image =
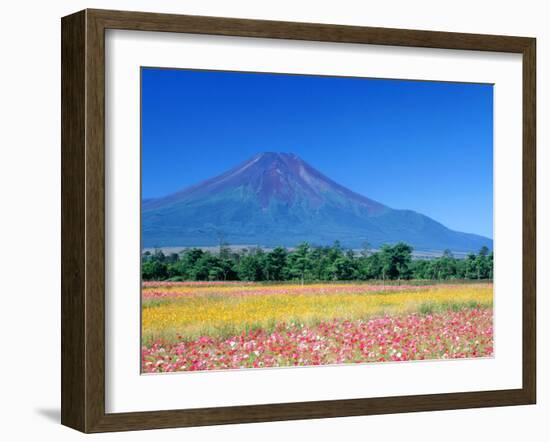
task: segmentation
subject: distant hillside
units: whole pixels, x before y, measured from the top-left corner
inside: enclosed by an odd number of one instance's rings
[[[384,243],[406,242],[418,250],[440,250],[449,249],[459,252],[478,251],[483,245],[492,249],[492,240],[481,236],[451,230],[431,218],[410,210],[396,210],[354,192],[331,180],[294,154],[268,152],[259,154],[225,173],[162,198],[142,200],[142,247],[197,246],[213,246],[222,241],[232,244],[254,244],[267,247],[280,245],[291,247],[305,240],[316,245],[328,245],[337,240],[345,247],[360,248],[365,241],[376,247]]]

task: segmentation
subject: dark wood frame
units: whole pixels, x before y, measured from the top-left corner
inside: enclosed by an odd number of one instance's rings
[[[536,42],[534,38],[316,24],[100,10],[85,10],[62,18],[62,339],[62,399],[61,420],[63,424],[84,432],[98,432],[301,419],[528,404],[536,402],[536,95]],[[105,29],[118,29],[318,41],[519,53],[523,58],[523,366],[523,385],[520,389],[292,403],[108,414],[105,410],[105,306],[104,300],[105,200],[105,81]]]

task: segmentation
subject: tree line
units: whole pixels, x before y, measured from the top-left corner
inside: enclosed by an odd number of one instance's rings
[[[292,249],[277,247],[271,250],[255,248],[237,250],[221,245],[218,251],[213,252],[195,248],[186,249],[178,253],[165,254],[160,250],[142,252],[142,280],[201,281],[292,281],[310,282],[317,281],[380,280],[406,280],[413,279],[436,280],[462,279],[479,280],[493,278],[493,252],[484,246],[477,254],[471,253],[465,258],[457,258],[447,249],[441,257],[429,259],[412,259],[412,246],[401,242],[394,245],[384,245],[378,250],[372,251],[367,247],[359,252],[343,248],[337,241],[333,246],[314,247],[305,242]]]

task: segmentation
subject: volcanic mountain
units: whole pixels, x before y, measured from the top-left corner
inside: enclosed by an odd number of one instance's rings
[[[406,242],[418,250],[478,251],[484,245],[492,249],[492,240],[481,236],[454,231],[426,216],[410,210],[396,210],[354,192],[333,181],[294,154],[266,152],[257,155],[225,173],[164,197],[142,201],[142,247],[191,246],[213,246],[222,241],[232,245],[286,246],[291,247],[305,241],[315,245],[329,245],[338,240],[344,247],[359,248],[366,242],[375,247],[385,243]]]

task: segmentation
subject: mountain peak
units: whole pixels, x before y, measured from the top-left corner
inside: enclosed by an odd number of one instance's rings
[[[259,153],[243,164],[235,169],[231,175],[232,179],[240,178],[241,184],[253,189],[264,209],[273,203],[282,203],[288,206],[299,204],[306,205],[312,209],[316,209],[326,204],[328,199],[341,202],[351,198],[360,204],[372,214],[387,209],[383,205],[351,191],[333,181],[313,167],[293,152],[273,152],[269,151]]]
[[[192,196],[198,198],[239,191],[249,194],[258,201],[263,210],[273,204],[288,206],[300,205],[314,210],[326,204],[349,205],[350,200],[359,205],[371,215],[383,212],[389,208],[381,204],[356,193],[333,181],[292,152],[279,152],[267,151],[258,153],[246,161],[222,174],[170,195],[144,203],[144,208],[148,209],[172,204],[180,200],[185,200]]]
[[[293,164],[304,163],[304,161],[297,155],[293,153],[289,152],[276,152],[268,151],[259,153],[252,157],[247,163],[252,164],[256,164],[260,167],[265,166],[271,164],[278,164],[286,166],[289,166]]]
[[[257,158],[259,159],[263,158],[268,159],[300,159],[296,154],[289,152],[282,152],[264,151],[266,152],[261,152],[257,154],[253,157],[253,159]]]

